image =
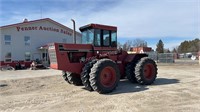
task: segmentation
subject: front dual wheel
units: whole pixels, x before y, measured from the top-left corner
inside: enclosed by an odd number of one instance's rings
[[[102,94],[112,92],[116,87],[119,81],[120,76],[120,72],[115,62],[109,59],[99,59],[101,60],[94,59],[96,60],[92,60],[86,64],[85,65],[83,68],[82,72],[80,75],[80,76],[76,74],[68,72],[62,72],[64,80],[70,84],[78,85],[82,85],[83,84],[87,90],[92,91],[94,90]]]
[[[116,64],[116,63],[109,59],[103,59],[99,60],[95,63],[91,69],[91,71],[89,75],[90,87],[91,85],[92,89],[102,94],[112,92],[116,87],[119,81],[120,76],[120,72]]]
[[[69,83],[70,84],[77,85],[78,86],[82,85],[82,82],[80,78],[79,74],[77,74],[69,72],[62,71],[62,75],[65,81]]]

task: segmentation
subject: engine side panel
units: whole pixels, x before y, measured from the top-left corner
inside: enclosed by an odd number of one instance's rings
[[[68,44],[58,43],[54,43],[52,46],[52,50],[50,47],[49,50],[49,55],[51,64],[50,65],[51,68],[60,70],[67,71],[79,74],[82,70],[82,68],[84,65],[84,61],[85,61],[87,57],[92,57],[94,53],[91,51],[92,47],[92,45],[76,44]]]

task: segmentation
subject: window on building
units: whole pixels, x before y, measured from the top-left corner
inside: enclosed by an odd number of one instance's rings
[[[24,38],[25,46],[30,46],[30,37],[29,36],[25,36]]]
[[[5,45],[11,45],[11,35],[5,35],[4,37]]]
[[[113,47],[117,47],[117,35],[116,31],[112,31],[111,34],[111,46]]]
[[[31,61],[31,53],[29,52],[25,52],[25,61]]]
[[[11,62],[12,60],[11,56],[11,52],[7,52],[9,53],[6,53],[5,58],[5,62]]]
[[[47,61],[47,58],[48,54],[46,53],[42,53],[42,59],[43,61]]]
[[[110,44],[110,40],[109,31],[107,30],[103,30],[103,46],[109,46]]]

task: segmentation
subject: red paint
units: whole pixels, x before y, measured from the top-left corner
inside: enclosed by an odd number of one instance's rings
[[[146,52],[151,52],[152,50],[152,48],[150,47],[134,47],[129,50],[132,51],[136,53],[141,53],[141,51]]]
[[[114,68],[110,67],[106,67],[101,71],[100,78],[100,83],[105,87],[110,87],[114,85],[117,78],[116,75],[116,70],[115,72]]]
[[[52,63],[51,62],[50,67],[53,69],[58,69],[58,64]]]
[[[57,62],[56,63],[51,63],[50,68],[61,70],[72,72],[78,74],[80,74],[82,71],[83,66],[91,59],[97,59],[108,58],[116,62],[120,70],[121,77],[123,77],[125,74],[125,68],[126,64],[133,61],[134,60],[138,60],[143,57],[148,56],[145,54],[127,54],[127,52],[126,51],[122,51],[119,55],[117,48],[113,47],[93,47],[93,45],[89,44],[71,44],[57,43],[53,43],[48,45],[50,46],[49,52],[55,52]],[[86,61],[79,60],[83,57],[84,57]],[[51,59],[51,57],[50,56],[50,61],[52,62]],[[121,63],[117,63],[118,60]],[[50,47],[53,46],[55,47]],[[74,58],[69,58],[72,57]]]
[[[0,66],[8,65],[14,67],[14,69],[16,65],[18,62],[22,65],[21,66],[27,67],[25,68],[29,68],[31,63],[33,62],[29,62],[18,60],[20,61],[14,60],[16,61],[8,62],[0,61]]]
[[[125,51],[121,50],[118,50],[117,47],[109,47],[111,46],[105,47],[96,47],[91,44],[74,44],[56,43],[51,43],[53,44],[49,44],[49,54],[51,64],[50,66],[55,69],[72,72],[73,73],[80,74],[82,71],[82,69],[86,63],[92,59],[100,59],[107,58],[113,60],[119,66],[117,66],[120,71],[121,77],[125,77],[125,68],[127,64],[127,63],[131,62],[135,60],[139,60],[143,57],[145,57],[148,55],[144,54],[129,54]],[[101,83],[105,86],[110,86],[112,85],[114,80],[116,80],[115,71],[113,68],[106,67],[101,74]],[[96,29],[96,28],[101,29],[115,31],[117,31],[117,27],[104,25],[94,24],[90,24],[80,28],[81,31],[85,29],[91,28]]]
[[[16,28],[18,32],[23,31],[31,31],[35,30],[46,31],[56,32],[68,35],[72,36],[72,32],[71,31],[63,30],[65,29],[60,29],[52,27],[40,26],[33,26],[21,27],[17,26]]]
[[[52,63],[50,66],[51,68],[60,70],[69,71],[75,73],[80,74],[85,63],[80,63],[80,60],[77,60],[79,56],[81,56],[84,54],[79,51],[72,51],[75,50],[83,50],[81,51],[92,49],[92,45],[76,44],[68,44],[67,44],[56,43],[52,45],[55,45],[55,50],[53,49],[49,49],[49,52],[56,52],[57,62],[57,64]],[[69,59],[69,53],[71,53],[71,52],[75,53],[72,55],[76,57],[71,59]],[[91,57],[92,56],[92,52],[88,53],[87,52],[87,57]],[[63,48],[62,46],[63,51],[60,51],[59,46],[59,45],[61,46],[62,44]],[[51,57],[50,60],[51,62]],[[70,51],[67,51],[68,50]]]
[[[93,28],[106,30],[117,31],[117,27],[113,26],[104,25],[96,24],[88,24],[90,25],[86,25],[84,26],[79,28],[81,31],[86,28]]]
[[[39,22],[44,21],[48,21],[61,27],[65,29],[64,31],[63,29],[61,30],[60,28],[59,32],[65,34],[72,35],[73,30],[55,21],[49,18],[43,18],[45,19],[40,19],[31,21],[23,22],[9,25],[1,26],[0,28],[1,28],[16,27],[17,31],[20,31],[20,27],[21,29],[20,25],[28,25]],[[36,26],[32,26],[30,27],[23,28],[23,31],[28,30],[37,30],[40,28]],[[82,35],[78,32],[75,33],[80,36]],[[49,29],[47,28],[46,28],[44,29]],[[42,29],[43,31],[43,28]]]
[[[153,64],[149,63],[150,64],[146,64],[144,67],[144,72],[143,70],[144,74],[144,77],[149,80],[151,80],[153,77],[155,73],[155,69]]]
[[[121,77],[121,78],[125,77],[125,67],[127,63],[128,62],[125,62],[126,57],[127,59],[128,53],[126,51],[122,51],[121,55],[118,55],[117,57],[117,61],[121,61],[123,63],[118,64],[118,67],[120,71]]]

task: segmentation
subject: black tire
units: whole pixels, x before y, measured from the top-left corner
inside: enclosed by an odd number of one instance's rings
[[[62,70],[62,75],[65,81],[69,83],[70,84],[71,84],[68,79],[67,76],[67,72],[63,71]]]
[[[82,84],[82,82],[80,78],[79,74],[72,73],[70,72],[66,72],[68,81],[69,81],[69,83],[77,86],[81,86]]]
[[[90,61],[86,64],[85,65],[82,70],[81,77],[82,82],[85,87],[86,90],[93,91],[93,90],[90,84],[89,78],[90,78],[89,74],[91,71],[91,69],[96,62],[97,62],[97,59],[95,59]]]
[[[133,83],[136,83],[137,81],[135,77],[135,70],[136,62],[134,61],[132,62],[131,62],[126,65],[125,72],[126,75],[128,80]]]
[[[152,84],[155,80],[157,76],[157,66],[155,62],[155,61],[150,58],[146,57],[142,58],[141,59],[136,65],[135,70],[135,72],[137,82],[143,85],[148,85]]]
[[[118,84],[120,76],[120,72],[116,64],[116,63],[109,59],[103,59],[99,60],[95,63],[91,69],[91,71],[89,75],[90,75],[90,80],[89,78],[90,84],[93,89],[94,90],[101,94],[103,94],[111,92],[115,89]]]

